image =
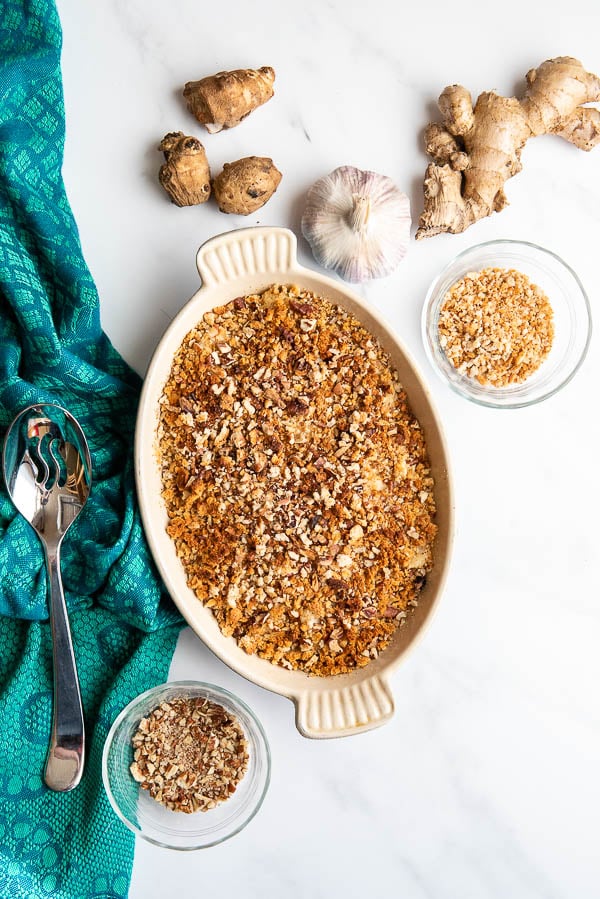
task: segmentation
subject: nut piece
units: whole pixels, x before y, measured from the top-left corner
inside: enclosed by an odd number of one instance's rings
[[[161,167],[159,173],[159,181],[170,197],[173,203],[180,207],[200,204],[208,201],[211,191],[209,166],[203,145],[197,138],[185,135],[181,132],[172,132],[165,135],[158,148],[165,155],[165,162]]]
[[[275,192],[281,180],[282,176],[270,158],[251,156],[224,165],[223,170],[213,183],[214,195],[222,212],[244,215],[250,214],[263,206]]]
[[[273,95],[274,70],[270,67],[263,67],[257,70],[243,69],[220,73],[186,84],[183,93],[189,109],[199,122],[204,125],[210,133],[215,133],[227,128],[235,127],[255,109],[269,100]]]
[[[248,766],[248,744],[239,720],[223,707],[201,696],[194,697],[180,696],[162,703],[141,720],[133,739],[134,761],[129,768],[132,776],[152,797],[171,810],[192,813],[196,811],[208,811],[231,796],[244,776]]]

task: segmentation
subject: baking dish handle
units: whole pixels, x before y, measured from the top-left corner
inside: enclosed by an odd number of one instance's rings
[[[375,728],[390,719],[394,711],[394,700],[388,683],[382,676],[374,675],[360,682],[335,689],[307,690],[296,697],[296,725],[301,734],[310,738],[331,738],[352,735]]]
[[[258,275],[285,273],[296,265],[297,240],[293,232],[285,228],[264,226],[233,230],[212,238],[203,244],[198,251],[196,260],[198,270],[204,286],[208,287],[227,283],[240,279],[252,278]]]

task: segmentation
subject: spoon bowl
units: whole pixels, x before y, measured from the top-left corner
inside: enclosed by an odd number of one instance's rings
[[[85,738],[81,696],[60,571],[60,550],[63,538],[87,500],[91,486],[91,459],[86,439],[76,419],[62,407],[54,404],[38,404],[27,407],[13,421],[6,435],[3,454],[3,472],[7,490],[14,505],[35,531],[43,546],[49,577],[49,612],[53,644],[54,697],[52,730],[44,778],[48,788],[62,792],[72,789],[79,783],[83,771]]]

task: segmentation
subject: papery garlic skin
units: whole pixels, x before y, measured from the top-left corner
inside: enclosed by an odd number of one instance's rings
[[[389,177],[350,166],[342,166],[317,181],[308,191],[307,202],[301,223],[302,233],[310,245],[316,260],[325,268],[334,269],[345,280],[355,283],[386,276],[396,269],[408,250],[411,222],[409,198],[399,189]]]

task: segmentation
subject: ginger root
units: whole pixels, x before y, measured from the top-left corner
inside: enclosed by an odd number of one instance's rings
[[[218,73],[200,80],[186,83],[183,93],[189,109],[199,122],[205,126],[210,133],[215,133],[227,128],[235,127],[256,108],[265,103],[273,96],[273,83],[275,79],[275,71],[270,67],[263,67],[257,70],[244,69]]]
[[[223,170],[214,180],[213,185],[214,195],[221,212],[245,215],[250,214],[263,206],[275,192],[283,176],[269,158],[250,156],[224,165]]]
[[[159,181],[170,197],[173,203],[180,207],[194,205],[206,202],[210,196],[211,190],[209,165],[203,145],[197,138],[185,135],[181,132],[170,132],[163,138],[158,149],[164,153],[165,161],[159,171]]]
[[[443,123],[430,123],[425,132],[426,153],[434,160],[427,167],[424,182],[424,208],[416,235],[420,239],[444,232],[460,233],[474,223],[507,205],[504,187],[506,180],[521,171],[520,152],[530,137],[550,133],[560,136],[587,152],[600,143],[600,110],[583,104],[600,101],[600,78],[586,71],[579,61],[568,56],[547,60],[526,74],[527,88],[521,99],[503,97],[493,92],[481,93],[473,109],[471,94],[459,84],[446,87],[438,101]]]

